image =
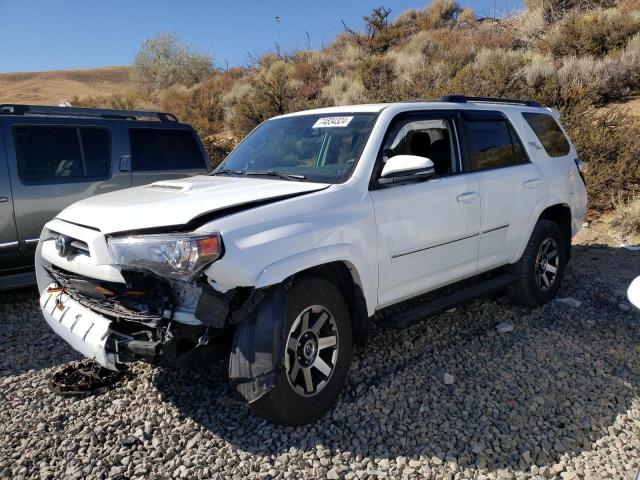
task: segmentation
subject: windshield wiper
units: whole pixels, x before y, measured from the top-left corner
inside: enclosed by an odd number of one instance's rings
[[[224,168],[226,169],[216,170],[210,173],[209,175],[219,175],[223,174],[234,175],[243,175],[244,172],[237,170],[230,169]]]
[[[271,176],[280,178],[286,180],[305,180],[308,178],[301,174],[289,173],[270,170],[265,171],[247,171],[243,173],[248,176]]]

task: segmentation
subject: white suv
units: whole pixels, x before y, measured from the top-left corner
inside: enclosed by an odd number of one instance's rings
[[[346,381],[353,345],[365,343],[370,322],[398,329],[478,296],[503,289],[518,303],[533,306],[549,301],[557,292],[570,251],[571,239],[581,226],[587,199],[575,149],[558,122],[559,113],[530,101],[449,96],[438,101],[335,107],[295,113],[270,119],[254,130],[211,175],[153,184],[93,197],[71,205],[45,226],[35,255],[42,311],[49,325],[78,351],[113,370],[130,361],[168,362],[204,346],[230,342],[229,379],[254,412],[278,423],[294,425],[317,419],[332,406]]]

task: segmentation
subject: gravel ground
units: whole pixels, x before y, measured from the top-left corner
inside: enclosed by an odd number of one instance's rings
[[[217,361],[204,370],[191,371],[134,366],[134,376],[110,392],[78,399],[56,396],[47,389],[48,378],[64,363],[79,357],[47,328],[37,306],[34,289],[0,293],[0,477],[81,478],[301,478],[564,478],[632,478],[640,465],[640,317],[629,309],[624,296],[625,287],[640,270],[640,254],[604,245],[577,245],[559,296],[577,299],[581,307],[555,301],[535,310],[514,306],[503,298],[479,301],[431,319],[401,333],[374,329],[369,346],[356,352],[348,386],[333,410],[318,422],[301,428],[277,427],[250,415],[246,407],[234,401],[226,379],[227,362]]]

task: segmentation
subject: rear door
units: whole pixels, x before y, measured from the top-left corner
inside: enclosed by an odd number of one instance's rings
[[[508,263],[512,257],[522,237],[526,233],[532,213],[543,193],[542,175],[537,166],[530,161],[519,137],[507,117],[499,112],[467,111],[464,115],[464,125],[467,148],[466,168],[476,173],[480,184],[481,204],[481,228],[478,255],[478,270],[482,272]]]
[[[18,240],[23,251],[25,264],[32,265],[34,251],[44,224],[53,218],[67,206],[87,197],[129,187],[132,181],[129,172],[119,172],[118,150],[113,148],[112,141],[113,137],[111,129],[106,124],[94,123],[84,123],[75,119],[56,119],[54,124],[51,119],[17,118],[6,120],[4,134],[10,175],[13,191],[15,218]]]
[[[137,124],[128,129],[130,142],[132,181],[134,186],[142,185],[162,180],[174,179],[207,173],[207,159],[199,139],[193,130],[184,126],[172,127],[150,122],[145,125]]]
[[[4,145],[2,139],[2,124],[0,121],[0,273],[5,274],[9,273],[20,266],[20,251],[15,223],[13,208],[13,199],[9,174]]]

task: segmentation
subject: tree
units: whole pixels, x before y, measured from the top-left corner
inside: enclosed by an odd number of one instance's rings
[[[207,54],[195,51],[188,45],[180,41],[176,34],[162,32],[144,41],[133,62],[131,75],[134,80],[142,84],[151,86],[153,88],[165,88],[178,83],[189,87],[207,78],[214,70],[213,58]]]

